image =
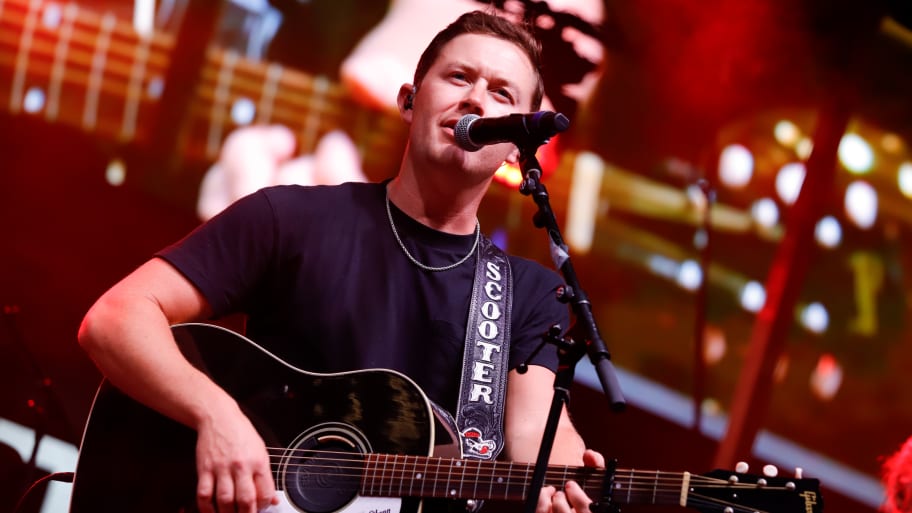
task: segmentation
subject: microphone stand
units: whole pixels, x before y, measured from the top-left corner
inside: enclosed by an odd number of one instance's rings
[[[588,355],[595,367],[600,382],[614,412],[623,411],[626,405],[609,353],[599,333],[589,301],[580,285],[571,261],[568,247],[564,242],[551,206],[546,188],[541,181],[541,167],[535,155],[537,148],[546,141],[529,140],[526,144],[517,144],[520,151],[520,167],[524,178],[519,190],[524,195],[532,197],[539,209],[533,217],[534,225],[547,231],[553,261],[564,277],[565,285],[558,293],[558,300],[569,304],[575,317],[575,323],[568,331],[568,336],[560,338],[560,326],[553,326],[545,336],[544,343],[554,343],[558,346],[559,364],[555,379],[554,394],[525,506],[525,513],[534,513],[545,476],[562,409],[569,401],[569,390],[573,380],[574,367],[584,354]],[[616,509],[610,502],[610,489],[605,488],[601,502],[590,505],[592,511],[606,511]],[[605,483],[613,481],[613,476],[606,475]],[[613,464],[605,472],[613,474]]]

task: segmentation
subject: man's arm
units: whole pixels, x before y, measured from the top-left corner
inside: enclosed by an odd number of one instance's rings
[[[536,462],[552,401],[555,373],[544,367],[532,365],[524,375],[514,370],[509,373],[505,417],[506,457],[512,461]],[[567,409],[563,407],[549,460],[550,464],[578,466],[604,467],[604,459],[602,455],[586,448],[582,439],[571,422]],[[576,483],[569,482],[563,490],[556,490],[551,487],[543,487],[538,504],[537,513],[552,512],[561,513],[586,510],[591,501]]]
[[[221,511],[236,511],[250,513],[276,500],[267,454],[262,439],[231,397],[183,357],[171,333],[170,326],[175,323],[207,318],[211,312],[208,302],[190,282],[168,263],[158,258],[148,261],[109,290],[90,308],[79,329],[79,342],[106,377],[126,394],[171,418],[197,430],[198,436],[196,459],[199,478],[197,492],[199,507],[204,513],[213,511],[213,498]]]

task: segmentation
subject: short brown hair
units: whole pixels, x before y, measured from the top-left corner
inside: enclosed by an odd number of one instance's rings
[[[513,43],[525,53],[531,63],[537,79],[536,89],[532,99],[532,108],[537,111],[540,107],[544,93],[544,83],[541,71],[541,44],[531,31],[523,26],[496,15],[480,11],[473,11],[462,15],[436,35],[421,55],[414,76],[414,85],[418,86],[438,57],[443,47],[458,36],[465,34],[472,34],[492,36]]]

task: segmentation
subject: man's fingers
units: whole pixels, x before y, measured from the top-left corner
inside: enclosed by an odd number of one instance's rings
[[[253,477],[249,474],[243,474],[239,473],[234,476],[235,495],[234,499],[237,513],[257,513],[257,490],[255,486]]]
[[[583,454],[583,458],[584,466],[591,467],[605,468],[605,460],[604,456],[600,453],[591,449],[586,449]]]
[[[552,498],[551,504],[553,513],[569,513],[571,510],[571,505],[565,492],[561,491],[556,491]]]
[[[552,498],[555,493],[555,488],[551,486],[543,486],[540,492],[536,508],[536,513],[549,513],[551,510],[551,506]]]
[[[214,482],[213,477],[211,473],[201,473],[198,480],[197,495],[197,506],[201,513],[214,513],[215,511],[213,504]]]
[[[578,484],[572,480],[566,483],[565,491],[566,499],[569,503],[569,506],[576,510],[577,512],[588,511],[588,505],[593,501]]]
[[[257,509],[264,509],[271,505],[276,505],[280,502],[278,496],[276,493],[274,483],[271,474],[254,473],[254,484],[256,488],[257,500]]]
[[[233,479],[230,473],[224,472],[218,475],[216,479],[216,485],[215,492],[216,502],[220,513],[233,513],[235,510],[235,489]]]

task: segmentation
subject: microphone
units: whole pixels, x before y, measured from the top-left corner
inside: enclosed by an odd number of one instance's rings
[[[535,113],[521,114],[512,114],[507,116],[492,118],[483,118],[474,114],[468,114],[459,119],[455,127],[455,139],[458,146],[464,150],[473,152],[481,149],[485,145],[510,142],[520,146],[530,143],[540,145],[556,134],[565,130],[569,127],[570,120],[563,114],[549,111],[540,111]]]

